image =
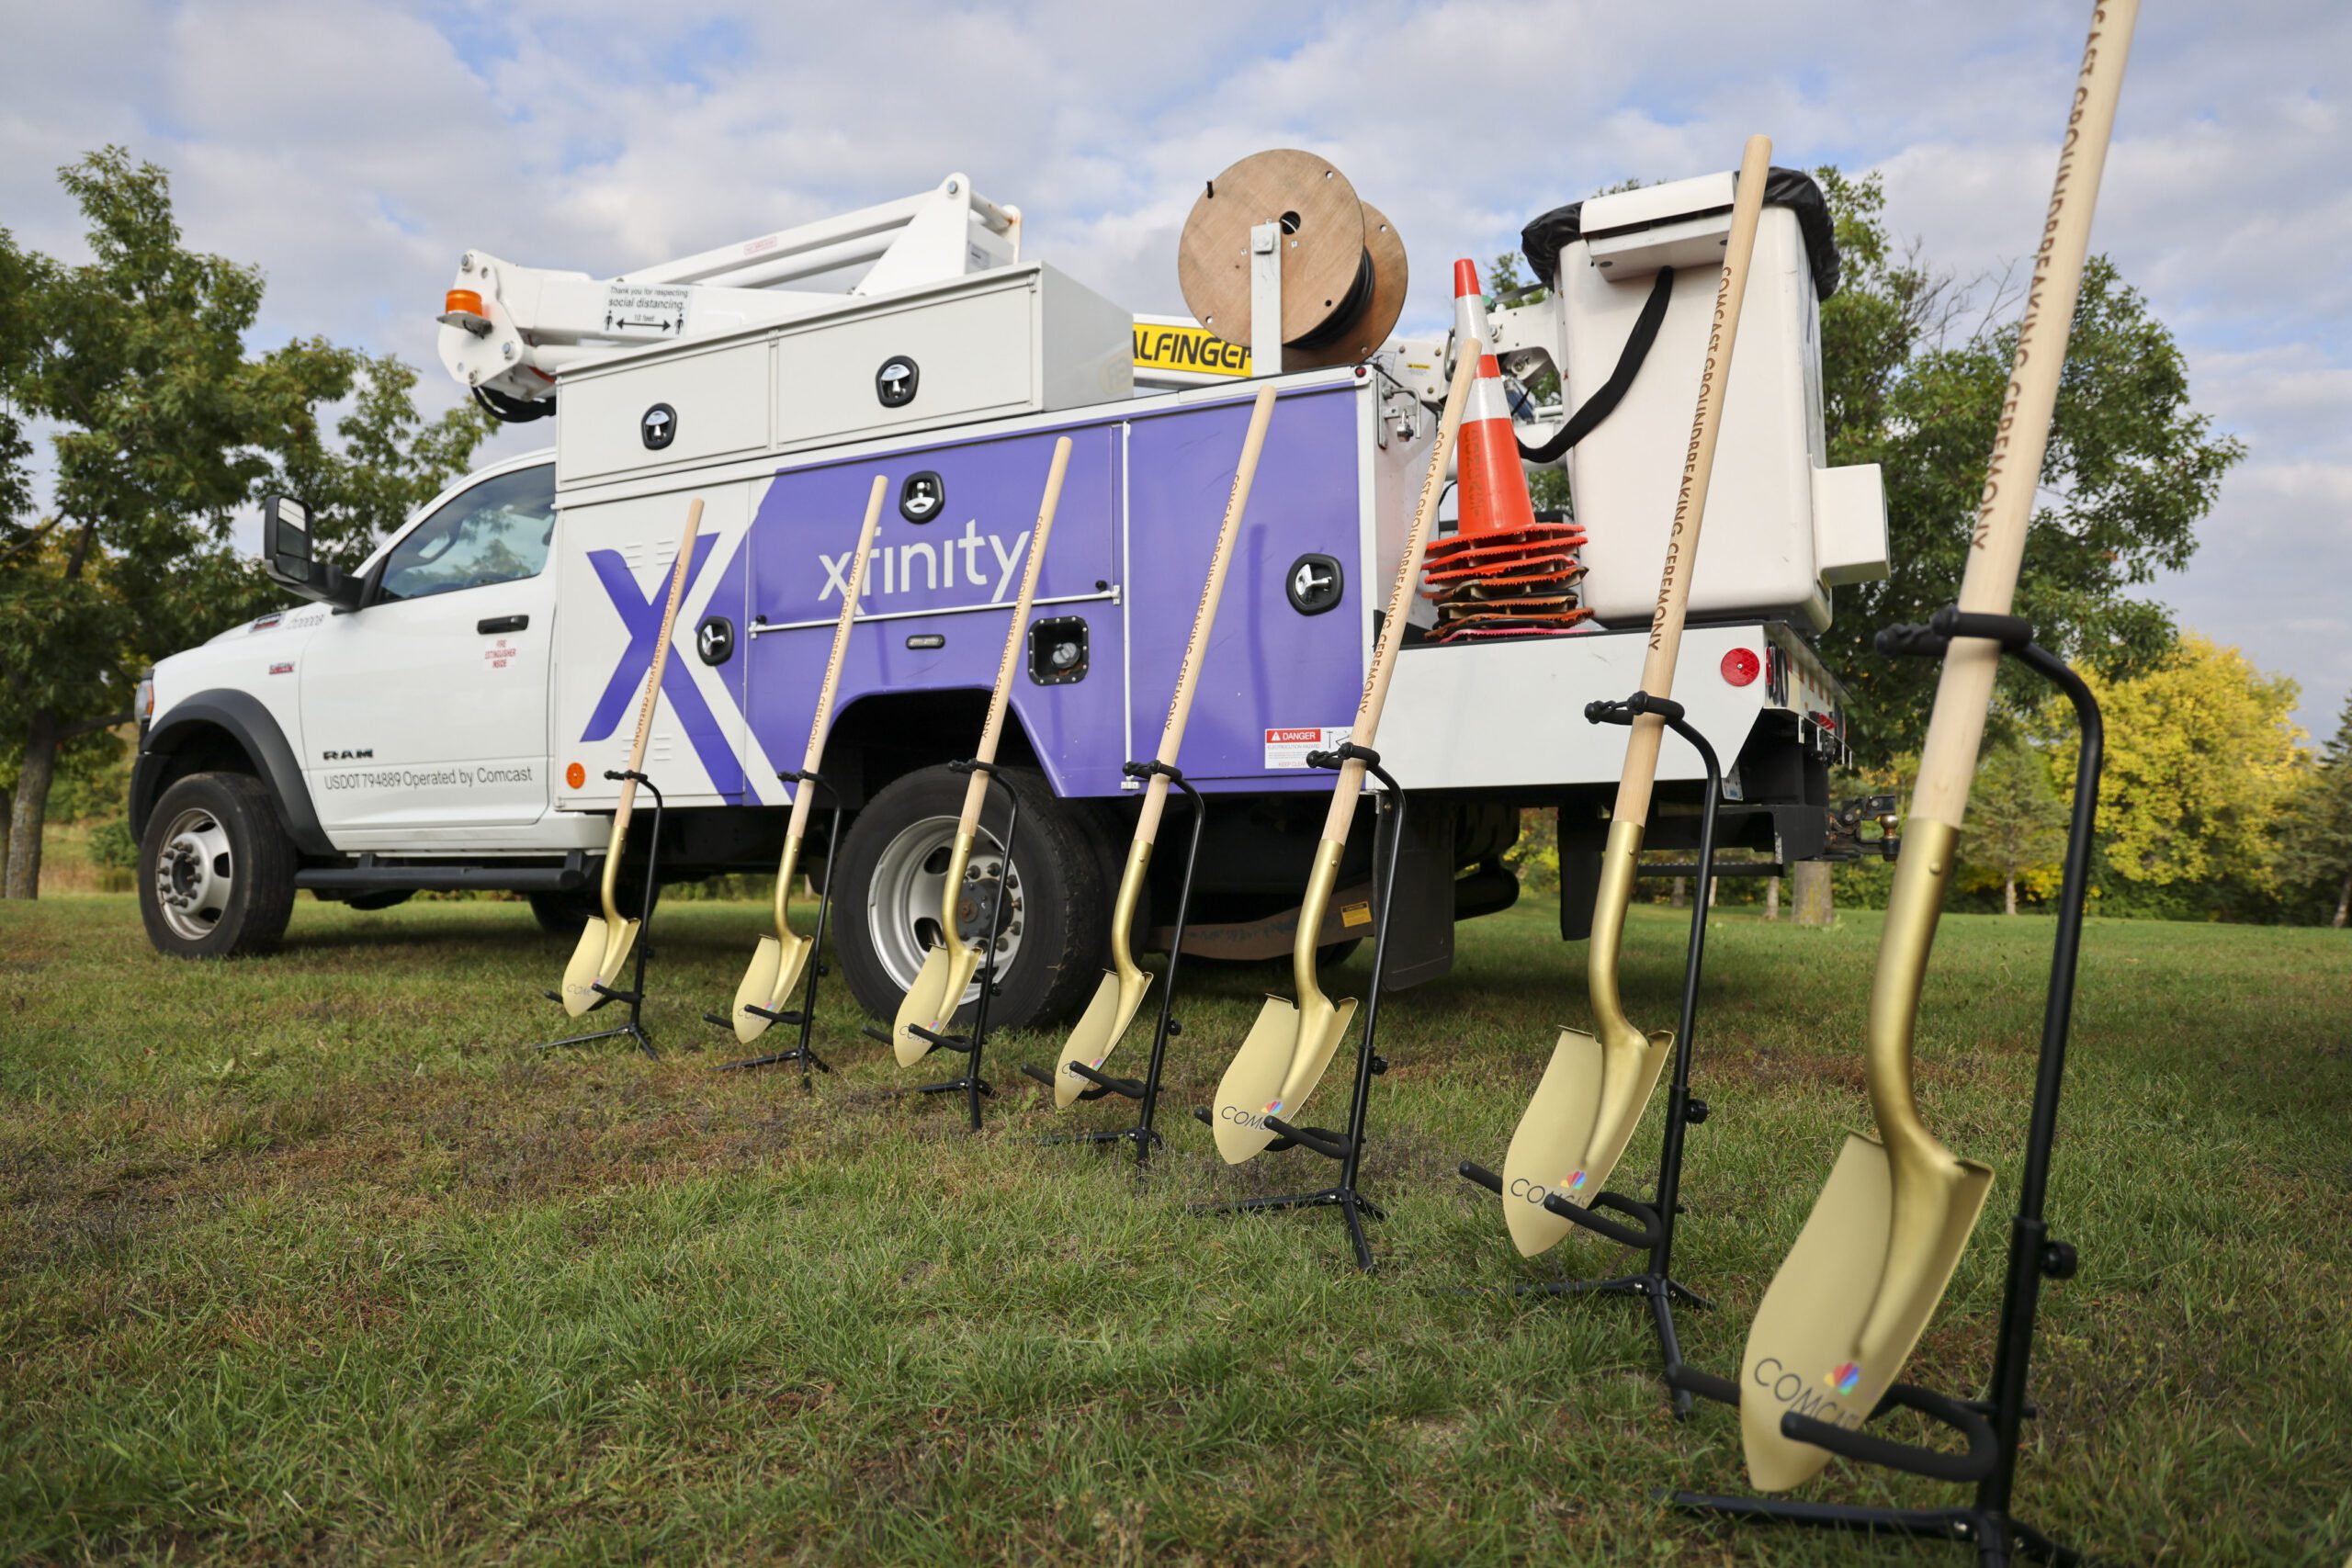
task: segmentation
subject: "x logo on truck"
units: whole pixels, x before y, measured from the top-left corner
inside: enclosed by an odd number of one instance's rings
[[[667,571],[657,575],[650,598],[642,591],[618,550],[591,550],[586,557],[628,634],[628,641],[580,739],[584,742],[603,741],[614,733],[650,668],[669,586]],[[760,804],[750,780],[741,773],[739,760],[684,660],[674,657],[665,662],[662,694],[677,716],[707,775],[722,791],[740,786],[748,804]],[[698,535],[688,568],[686,588],[690,592],[718,542],[716,534]]]

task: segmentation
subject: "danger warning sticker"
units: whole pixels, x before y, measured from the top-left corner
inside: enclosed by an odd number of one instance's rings
[[[1133,328],[1133,352],[1136,370],[1178,371],[1228,378],[1247,378],[1250,373],[1250,353],[1247,347],[1227,342],[1205,327],[1137,321]]]
[[[1302,728],[1269,728],[1264,730],[1264,768],[1269,769],[1306,769],[1307,754],[1319,750],[1329,750],[1345,741],[1350,734],[1349,727],[1306,727]]]

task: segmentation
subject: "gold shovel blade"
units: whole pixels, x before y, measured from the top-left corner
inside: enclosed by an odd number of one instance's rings
[[[1739,1408],[1749,1480],[1759,1492],[1787,1491],[1815,1475],[1831,1457],[1826,1450],[1781,1436],[1781,1418],[1790,1410],[1849,1429],[1860,1427],[1897,1377],[1941,1298],[1992,1187],[1993,1172],[1975,1162],[1948,1159],[1922,1187],[1914,1202],[1931,1207],[1940,1220],[1930,1230],[1933,1245],[1905,1264],[1895,1264],[1887,1252],[1894,1205],[1894,1164],[1885,1146],[1871,1137],[1850,1135],[1795,1245],[1775,1277],[1751,1325],[1742,1362]],[[1891,1292],[1880,1345],[1860,1345],[1861,1329],[1881,1292]]]
[[[1574,1226],[1544,1209],[1544,1199],[1555,1190],[1575,1201],[1587,1201],[1596,1189],[1583,1162],[1591,1140],[1602,1084],[1602,1056],[1599,1040],[1581,1032],[1561,1029],[1553,1055],[1512,1136],[1504,1163],[1504,1215],[1510,1236],[1521,1257],[1533,1257],[1557,1244]]]
[[[749,1045],[767,1029],[773,1020],[747,1010],[752,1005],[773,1011],[784,1010],[804,966],[812,942],[795,933],[787,943],[770,934],[763,936],[735,995],[732,1017],[734,1030],[739,1042]]]
[[[920,1026],[936,1031],[941,1000],[946,994],[953,957],[949,946],[937,944],[928,951],[916,978],[902,999],[894,1020],[893,1048],[898,1066],[910,1066],[933,1049],[931,1043],[910,1033],[911,1027]]]
[[[1357,1006],[1353,998],[1334,1005],[1319,999],[1306,1011],[1283,998],[1271,996],[1219,1084],[1213,1112],[1213,1132],[1219,1153],[1228,1164],[1241,1164],[1261,1151],[1277,1134],[1263,1123],[1267,1114],[1293,1118],[1322,1075]],[[1296,1086],[1290,1094],[1283,1093],[1286,1080]]]
[[[902,1002],[894,1027],[894,1052],[899,1066],[910,1066],[936,1047],[911,1032],[910,1025],[918,1025],[938,1034],[948,1031],[978,971],[982,955],[978,950],[959,943],[930,949],[915,984]]]
[[[594,987],[599,984],[608,987],[614,985],[637,937],[639,922],[633,919],[620,921],[616,930],[613,922],[600,918],[589,920],[565,970],[560,993],[569,1016],[582,1016],[603,999]]]
[[[1675,1035],[1672,1031],[1653,1031],[1646,1034],[1622,1021],[1617,1028],[1605,1027],[1597,1041],[1603,1069],[1589,1140],[1569,1169],[1582,1169],[1587,1180],[1570,1201],[1583,1204],[1603,1189],[1638,1127],[1662,1070],[1671,1055]]]
[[[1069,1068],[1074,1061],[1097,1070],[1124,1037],[1153,980],[1149,972],[1136,970],[1131,975],[1106,970],[1094,996],[1064,1044],[1055,1073],[1056,1109],[1069,1107],[1091,1084]]]

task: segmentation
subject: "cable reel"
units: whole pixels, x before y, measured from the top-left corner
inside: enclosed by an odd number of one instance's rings
[[[1208,182],[1185,221],[1179,245],[1179,283],[1187,305],[1201,324],[1229,343],[1250,344],[1251,310],[1251,230],[1276,222],[1282,232],[1280,317],[1283,371],[1358,363],[1384,344],[1402,312],[1409,274],[1400,234],[1378,209],[1363,201],[1347,177],[1326,160],[1306,152],[1278,148],[1245,156]]]

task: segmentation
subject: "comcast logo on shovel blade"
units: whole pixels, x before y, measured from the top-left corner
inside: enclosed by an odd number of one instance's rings
[[[1848,1361],[1832,1370],[1824,1380],[1842,1396],[1852,1394],[1860,1381],[1861,1370],[1855,1362]]]

